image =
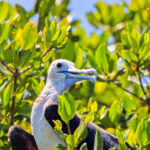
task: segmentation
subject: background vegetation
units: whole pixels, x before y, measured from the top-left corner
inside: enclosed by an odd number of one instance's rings
[[[87,13],[87,20],[95,27],[103,31],[101,35],[94,33],[89,37],[84,29],[80,25],[80,20],[76,20],[71,22],[67,20],[70,12],[67,7],[70,0],[63,0],[60,4],[56,4],[54,0],[36,0],[36,4],[32,10],[28,12],[20,5],[13,6],[5,1],[0,2],[0,92],[0,149],[6,150],[10,149],[8,138],[8,130],[11,124],[19,125],[24,129],[31,133],[30,120],[30,115],[33,102],[40,93],[45,84],[47,72],[48,68],[52,61],[59,58],[63,58],[71,61],[75,63],[77,68],[86,68],[91,67],[96,68],[99,76],[95,85],[87,81],[81,84],[77,84],[71,88],[70,92],[76,101],[76,111],[86,118],[86,121],[92,121],[118,137],[120,142],[119,149],[127,149],[124,143],[127,142],[135,149],[150,149],[150,113],[150,86],[146,79],[150,77],[150,28],[149,24],[150,20],[150,0],[131,0],[130,5],[122,1],[121,5],[116,4],[110,5],[99,0],[95,6],[97,11]],[[38,13],[39,18],[37,23],[32,22],[31,18]],[[57,121],[56,125],[60,124]]]

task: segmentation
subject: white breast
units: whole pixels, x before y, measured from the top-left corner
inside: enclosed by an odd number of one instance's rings
[[[49,124],[45,118],[43,111],[44,105],[43,103],[43,105],[39,105],[35,103],[34,104],[34,105],[32,109],[31,121],[32,129],[33,134],[39,150],[55,150],[56,145],[59,144],[65,145],[65,143],[61,138],[57,136],[53,129]]]

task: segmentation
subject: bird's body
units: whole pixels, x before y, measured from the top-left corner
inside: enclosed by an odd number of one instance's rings
[[[32,124],[32,131],[36,142],[39,150],[55,150],[55,148],[57,144],[61,144],[65,145],[65,142],[59,137],[57,135],[54,131],[52,127],[49,124],[45,118],[43,113],[41,114],[42,113],[38,113],[34,115],[33,120],[33,122],[35,118],[36,119],[38,120],[33,123]],[[42,109],[41,110],[44,108],[37,108],[34,112],[33,114],[39,111],[39,109]]]
[[[46,97],[43,97],[39,96],[36,100],[33,106],[32,111],[31,119],[32,131],[36,142],[39,150],[55,150],[56,145],[59,144],[65,145],[65,142],[55,133],[53,129],[49,124],[44,115],[44,112],[46,104],[49,103],[49,102]]]
[[[62,94],[64,91],[68,90],[73,83],[77,81],[83,80],[81,76],[75,75],[74,73],[79,72],[80,74],[79,70],[75,69],[74,64],[68,61],[64,60],[56,60],[51,66],[53,67],[50,67],[48,77],[47,82],[45,87],[38,98],[36,100],[32,108],[31,120],[32,130],[33,134],[39,150],[55,150],[55,148],[57,144],[61,144],[66,145],[64,141],[59,137],[57,135],[54,131],[53,129],[46,119],[44,115],[45,110],[47,105],[51,102],[58,102],[57,96]],[[66,76],[68,75],[69,76],[71,74],[73,76],[78,76],[79,79],[77,79],[73,78],[73,80],[69,79],[66,80]],[[63,66],[62,69],[58,66],[57,68],[57,64],[61,64]],[[66,73],[69,73],[69,75]]]
[[[75,83],[79,81],[85,80],[89,80],[93,82],[96,80],[95,78],[97,74],[95,69],[84,69],[82,70],[76,69],[73,63],[66,60],[59,59],[53,62],[50,67],[49,70],[46,85],[37,99],[36,99],[32,108],[31,122],[32,128],[33,136],[29,134],[19,127],[14,126],[10,128],[9,133],[10,140],[13,150],[55,150],[56,145],[59,144],[66,145],[65,141],[62,140],[54,131],[54,124],[53,120],[60,120],[62,123],[62,131],[68,134],[67,126],[62,120],[58,112],[58,101],[57,96],[63,94],[64,91],[68,91],[71,86]],[[83,142],[87,143],[88,150],[94,150],[94,142],[96,131],[100,128],[91,122],[87,126],[88,133],[86,139],[79,144],[76,150],[78,150]],[[118,139],[106,131],[102,129],[98,130],[101,134],[103,141],[103,149],[107,150],[112,147],[118,147]],[[76,114],[74,118],[69,121],[72,135],[76,129],[79,125],[81,120],[80,116]],[[28,138],[32,139],[29,142]],[[19,144],[22,143],[22,145]]]

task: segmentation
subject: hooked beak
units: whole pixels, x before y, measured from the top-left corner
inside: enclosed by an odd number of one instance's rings
[[[96,82],[97,74],[96,70],[92,68],[93,69],[82,69],[82,70],[74,68],[69,68],[68,70],[64,72],[66,76],[66,78],[69,78],[76,79],[76,82],[79,81],[85,80],[89,80],[94,83]]]

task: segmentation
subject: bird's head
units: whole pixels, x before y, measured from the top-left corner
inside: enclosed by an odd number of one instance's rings
[[[66,89],[70,88],[70,86],[79,81],[85,80],[89,80],[93,82],[95,82],[96,81],[97,73],[95,69],[83,69],[81,70],[76,68],[74,64],[72,62],[62,59],[57,59],[59,60],[55,60],[50,66],[48,73],[48,80],[50,80],[53,85],[57,86],[61,86],[63,88],[63,92],[65,88]]]

